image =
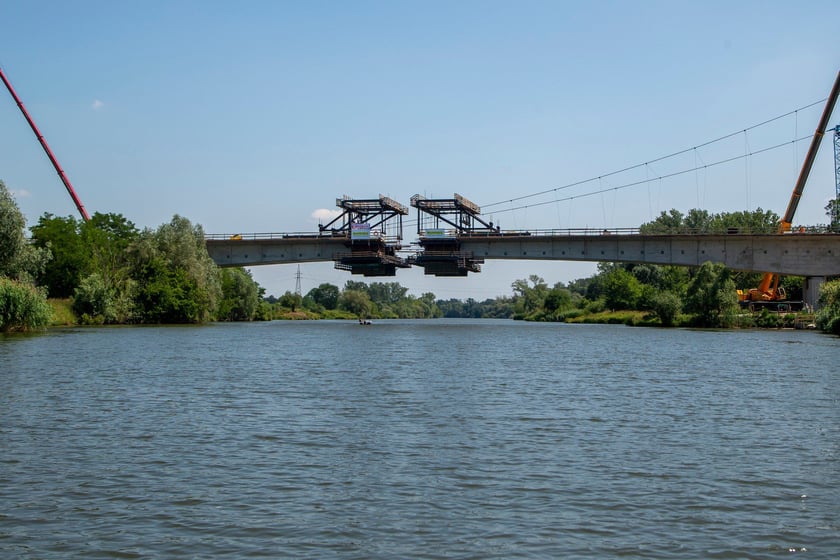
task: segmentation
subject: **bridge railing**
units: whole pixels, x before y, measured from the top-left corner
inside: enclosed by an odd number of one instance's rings
[[[348,238],[349,234],[343,232],[339,233],[331,232],[285,232],[281,233],[275,232],[259,232],[255,233],[234,233],[212,234],[205,234],[205,240],[229,240],[233,241],[242,240],[262,240],[285,239],[306,239],[329,238]]]
[[[568,228],[566,229],[543,229],[480,231],[468,233],[460,233],[457,237],[462,239],[541,236],[546,237],[624,235],[638,235],[642,233],[639,228]],[[249,240],[298,239],[317,239],[332,238],[347,239],[351,237],[346,232],[283,232],[205,234],[205,240]],[[775,235],[775,232],[759,231],[752,231],[748,228],[730,228],[725,231],[712,231],[708,229],[696,229],[684,228],[677,231],[649,231],[644,233],[651,235]],[[806,227],[794,227],[789,234],[823,234],[838,233],[827,226],[810,226]],[[436,235],[430,236],[420,235],[421,239],[436,239]],[[391,238],[383,238],[387,242]],[[395,243],[399,238],[393,238]]]
[[[459,234],[459,238],[487,238],[510,237],[535,236],[590,236],[613,235],[635,235],[639,234],[639,228],[569,228],[565,229],[539,229],[517,230],[479,231]]]

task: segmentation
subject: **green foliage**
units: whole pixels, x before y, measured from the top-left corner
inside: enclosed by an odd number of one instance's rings
[[[632,274],[621,268],[617,268],[606,275],[603,284],[604,297],[607,308],[616,310],[635,309],[642,293],[641,283]]]
[[[0,332],[26,331],[35,329],[48,325],[52,315],[52,309],[42,292],[33,286],[8,278],[0,276]]]
[[[830,231],[835,232],[840,232],[840,199],[830,199],[825,208],[826,213],[830,221]]]
[[[734,282],[731,277],[731,271],[721,264],[714,264],[707,262],[701,266],[687,288],[685,304],[685,310],[695,315],[698,326],[709,327],[724,327],[731,326],[738,311],[738,305]]]
[[[559,311],[563,311],[569,309],[573,306],[572,301],[572,295],[569,290],[556,285],[556,286],[549,291],[546,296],[543,305],[546,311],[550,313],[555,313]]]
[[[36,277],[42,273],[50,258],[50,254],[48,250],[31,245],[25,238],[25,219],[4,183],[0,180],[0,275],[26,282],[30,282]]]
[[[71,326],[78,323],[77,315],[72,310],[72,300],[68,298],[64,298],[60,299],[56,298],[47,299],[52,311],[52,315],[49,326]]]
[[[138,309],[138,320],[143,323],[161,323],[165,324],[196,323],[208,320],[211,316],[209,303],[194,278],[190,277],[184,268],[170,268],[161,258],[154,258],[143,263],[135,273],[138,287],[135,299]]]
[[[30,330],[42,327],[48,324],[52,315],[52,309],[43,293],[32,284],[33,277],[40,273],[49,258],[49,252],[35,247],[28,243],[24,235],[25,219],[4,183],[0,180],[0,331],[5,332]]]
[[[408,294],[408,289],[395,282],[383,283],[379,282],[365,283],[351,280],[346,282],[344,290],[337,297],[337,308],[358,317],[391,318],[430,318],[443,316],[443,312],[438,307],[433,293],[426,293],[418,297]],[[323,284],[306,295],[308,300],[324,310],[324,303],[329,303],[334,293],[332,285]],[[319,293],[320,306],[313,296]],[[329,297],[325,301],[323,297],[325,293]]]
[[[369,317],[373,308],[373,303],[368,295],[366,291],[355,290],[351,289],[345,289],[342,293],[339,299],[339,308],[344,310],[360,318],[364,318]]]
[[[547,285],[543,279],[536,275],[532,275],[527,279],[519,279],[514,281],[511,286],[514,292],[514,318],[522,319],[537,311],[542,307],[549,290]]]
[[[384,283],[378,282],[374,282],[367,286],[367,292],[372,302],[378,305],[394,305],[405,299],[409,288],[402,287],[399,283],[395,282]]]
[[[835,280],[823,284],[820,290],[820,296],[819,300],[820,308],[816,315],[816,323],[817,327],[824,332],[833,334],[840,335],[840,280]]]
[[[513,299],[509,297],[498,297],[494,299],[489,299],[479,302],[472,298],[469,298],[463,301],[457,299],[439,300],[434,303],[442,316],[452,318],[511,318],[513,315]]]
[[[302,297],[298,294],[287,291],[279,298],[278,303],[282,308],[290,309],[293,313],[302,306]]]
[[[662,291],[655,294],[652,299],[651,304],[651,309],[658,318],[663,326],[669,327],[674,326],[682,308],[682,300],[678,295],[672,292]]]
[[[160,323],[191,323],[212,320],[218,309],[223,320],[249,320],[270,315],[270,307],[264,306],[260,299],[260,288],[243,269],[221,273],[206,251],[202,228],[177,215],[156,230],[138,231],[134,224],[121,215],[95,213],[87,223],[71,217],[57,217],[46,212],[32,228],[33,243],[28,243],[24,236],[25,221],[4,184],[0,180],[0,275],[24,281],[37,279],[53,297],[73,297],[72,308],[83,322],[100,324],[129,322]],[[11,317],[24,308],[30,294],[15,284],[8,293],[17,295],[6,303]],[[39,325],[38,306],[33,304],[34,320],[26,324]],[[7,328],[18,328],[7,322]]]
[[[129,248],[130,266],[130,275],[136,286],[134,299],[137,307],[136,319],[145,323],[194,323],[207,321],[214,318],[222,293],[219,270],[206,251],[203,231],[200,225],[193,226],[186,218],[175,215],[169,224],[162,225],[156,231],[144,230]]]
[[[716,233],[720,234],[733,232],[740,233],[774,233],[778,231],[780,218],[776,213],[759,208],[753,211],[724,212],[717,214],[709,214],[706,210],[693,209],[689,211],[688,215],[684,215],[676,209],[672,209],[668,212],[663,212],[653,221],[643,224],[640,228],[640,233],[647,234],[704,233]]]
[[[25,219],[23,215],[19,210],[15,201],[3,182],[0,180],[0,275],[10,277],[16,276],[19,266],[20,255],[26,243],[24,235]]]
[[[340,292],[339,287],[329,283],[321,283],[318,287],[314,288],[307,293],[306,297],[311,299],[315,304],[329,310],[337,309]]]
[[[261,311],[260,288],[248,271],[242,268],[225,268],[220,271],[222,295],[215,318],[221,321],[250,321],[258,318],[259,312]],[[261,317],[266,313],[263,309]]]
[[[82,280],[75,290],[73,301],[73,312],[81,318],[83,323],[114,323],[117,317],[116,308],[116,299],[113,289],[110,288],[101,275],[94,273]]]
[[[60,218],[46,212],[31,229],[35,246],[51,249],[53,257],[39,277],[39,283],[46,286],[51,297],[70,297],[83,278],[95,273],[100,275],[109,287],[118,290],[127,278],[127,249],[137,238],[139,234],[134,224],[119,214],[107,214],[95,213],[87,223],[69,216]]]
[[[68,297],[72,295],[80,280],[88,269],[88,258],[79,231],[79,225],[74,217],[61,218],[47,213],[40,217],[38,224],[31,228],[34,243],[39,247],[49,249],[52,253],[53,257],[38,280],[42,285],[46,286],[50,297]]]

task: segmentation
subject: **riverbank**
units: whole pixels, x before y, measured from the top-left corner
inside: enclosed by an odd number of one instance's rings
[[[561,322],[577,324],[621,324],[629,326],[663,327],[661,320],[654,314],[647,311],[633,310],[605,310],[591,313],[570,314],[557,321],[537,321],[526,319],[525,322]],[[804,329],[815,329],[815,317],[814,313],[778,313],[765,311],[739,314],[733,317],[731,328],[746,329],[752,328],[771,329],[793,328]],[[357,316],[344,310],[327,310],[322,313],[299,309],[293,310],[279,308],[271,315],[271,320],[290,321],[343,320],[358,320]],[[72,299],[48,299],[54,314],[49,326],[53,327],[72,326],[84,323],[72,311]],[[673,327],[692,328],[697,327],[690,315],[681,314],[676,318]],[[378,320],[384,317],[371,317]]]

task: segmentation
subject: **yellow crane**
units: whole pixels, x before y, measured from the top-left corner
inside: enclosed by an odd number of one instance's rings
[[[790,233],[794,216],[822,139],[826,131],[830,117],[840,93],[840,72],[839,70],[833,86],[827,99],[825,107],[814,134],[797,181],[794,188],[784,216],[780,221],[778,233]],[[745,304],[752,302],[767,302],[778,301],[786,299],[785,291],[779,284],[779,275],[769,272],[764,274],[758,287],[747,290],[737,290],[739,301]]]

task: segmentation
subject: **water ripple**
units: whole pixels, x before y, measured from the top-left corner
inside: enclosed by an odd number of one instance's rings
[[[0,556],[12,558],[594,558],[773,558],[794,553],[813,558],[836,558],[840,552],[838,469],[840,394],[836,367],[837,339],[801,332],[722,332],[640,329],[611,326],[533,325],[500,321],[392,321],[364,330],[344,322],[278,323],[125,329],[67,329],[35,337],[0,337]],[[774,357],[773,366],[744,354],[742,348],[798,348]]]

